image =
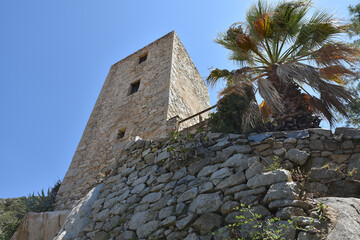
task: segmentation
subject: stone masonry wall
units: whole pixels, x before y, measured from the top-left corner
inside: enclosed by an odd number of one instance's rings
[[[65,176],[56,199],[56,210],[71,209],[75,202],[85,195],[102,178],[108,174],[116,159],[113,153],[124,147],[128,141],[138,136],[144,139],[155,139],[167,136],[167,123],[170,117],[177,115],[187,117],[209,106],[209,97],[205,84],[182,45],[175,32],[171,32],[115,64],[111,68],[100,93],[85,129],[70,166]],[[140,80],[140,86],[138,91],[130,95],[131,84]],[[147,53],[147,60],[139,64],[139,58]],[[122,138],[118,139],[119,130],[124,130],[125,134]],[[173,99],[181,99],[182,104],[178,106]],[[182,81],[181,86],[175,86],[174,83],[178,84]],[[196,91],[190,88],[197,87]]]
[[[236,209],[240,204],[251,205],[255,212],[265,218],[272,215],[278,217],[283,225],[287,225],[287,220],[291,219],[307,231],[284,230],[286,239],[310,239],[321,225],[316,209],[302,196],[302,192],[306,188],[308,198],[331,195],[360,197],[360,171],[354,172],[354,168],[360,169],[360,130],[350,129],[337,129],[335,134],[323,129],[311,129],[303,131],[267,133],[248,136],[242,135],[210,133],[202,133],[181,138],[153,140],[137,140],[127,145],[125,150],[117,152],[117,164],[114,173],[105,179],[99,195],[92,206],[90,223],[77,237],[81,239],[226,239],[229,235],[226,225],[238,221],[235,217],[243,214]],[[298,167],[304,171],[311,170],[305,187],[301,187],[301,182],[296,182],[296,173],[292,171]],[[278,163],[277,169],[271,169]],[[244,233],[249,231],[243,228]]]

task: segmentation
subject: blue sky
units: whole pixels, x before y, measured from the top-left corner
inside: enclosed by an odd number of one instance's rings
[[[219,31],[224,31],[234,22],[244,20],[244,14],[253,1],[236,0],[217,1],[211,0],[206,1],[184,0],[180,1],[158,0],[127,1],[113,0],[100,1],[88,0],[64,0],[60,1],[38,0],[29,1],[25,0],[2,0],[0,4],[0,92],[0,198],[24,196],[51,186],[59,179],[63,179],[101,88],[111,65],[169,32],[176,31],[201,74],[205,79],[211,66],[230,69],[237,67],[227,60],[227,52],[212,41]],[[347,0],[340,1],[330,0],[319,0],[314,2],[315,8],[327,8],[341,18],[347,18],[347,6],[359,2]],[[216,101],[217,93],[221,86],[210,91],[212,106]]]

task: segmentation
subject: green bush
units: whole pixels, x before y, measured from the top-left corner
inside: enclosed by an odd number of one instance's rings
[[[27,212],[27,208],[25,202],[26,197],[22,197],[20,198],[4,199],[0,199],[0,240],[6,240],[10,239],[20,224],[22,219],[26,213]]]
[[[245,240],[249,239],[253,240],[257,239],[258,240],[274,240],[276,239],[281,240],[285,240],[285,236],[293,229],[304,230],[298,227],[295,223],[290,220],[286,221],[282,221],[278,218],[274,217],[264,219],[260,214],[256,214],[251,206],[246,206],[243,204],[241,204],[241,208],[235,208],[240,212],[238,216],[236,216],[237,222],[229,225],[227,227],[230,235],[230,239],[239,240]]]
[[[42,190],[40,194],[38,191],[38,196],[37,196],[33,193],[28,196],[25,201],[26,206],[27,205],[29,212],[41,212],[52,211],[54,208],[55,200],[56,196],[61,184],[62,183],[59,179],[54,186],[54,187],[48,189],[47,193],[46,195],[43,189]]]
[[[53,187],[48,189],[47,193],[46,195],[43,189],[37,196],[34,193],[29,195],[28,197],[14,198],[4,199],[0,199],[0,240],[9,240],[16,231],[20,224],[24,216],[29,212],[37,212],[52,211],[54,208],[55,199],[61,183],[59,179]]]
[[[261,123],[261,119],[257,105],[254,101],[252,95],[252,89],[246,89],[246,95],[244,96],[234,93],[225,96],[219,100],[217,108],[217,112],[210,114],[209,123],[210,128],[212,132],[233,133],[241,133],[248,132],[257,127]],[[253,105],[256,105],[257,109],[254,109]]]

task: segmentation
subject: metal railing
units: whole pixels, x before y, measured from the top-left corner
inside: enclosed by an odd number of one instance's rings
[[[179,121],[178,123],[180,124],[195,117],[200,115],[206,112],[211,110],[217,106],[217,104],[215,105],[210,107],[197,113],[186,118]]]

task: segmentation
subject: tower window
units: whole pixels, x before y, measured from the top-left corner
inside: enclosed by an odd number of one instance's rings
[[[146,61],[147,59],[147,53],[145,54],[141,56],[140,56],[139,60],[139,64],[141,64],[141,63]]]
[[[130,88],[130,92],[129,95],[130,95],[137,92],[139,89],[140,85],[140,81],[141,80],[137,81],[131,84]]]
[[[126,129],[125,128],[121,128],[123,129],[120,129],[117,135],[117,139],[120,139],[124,137]]]

